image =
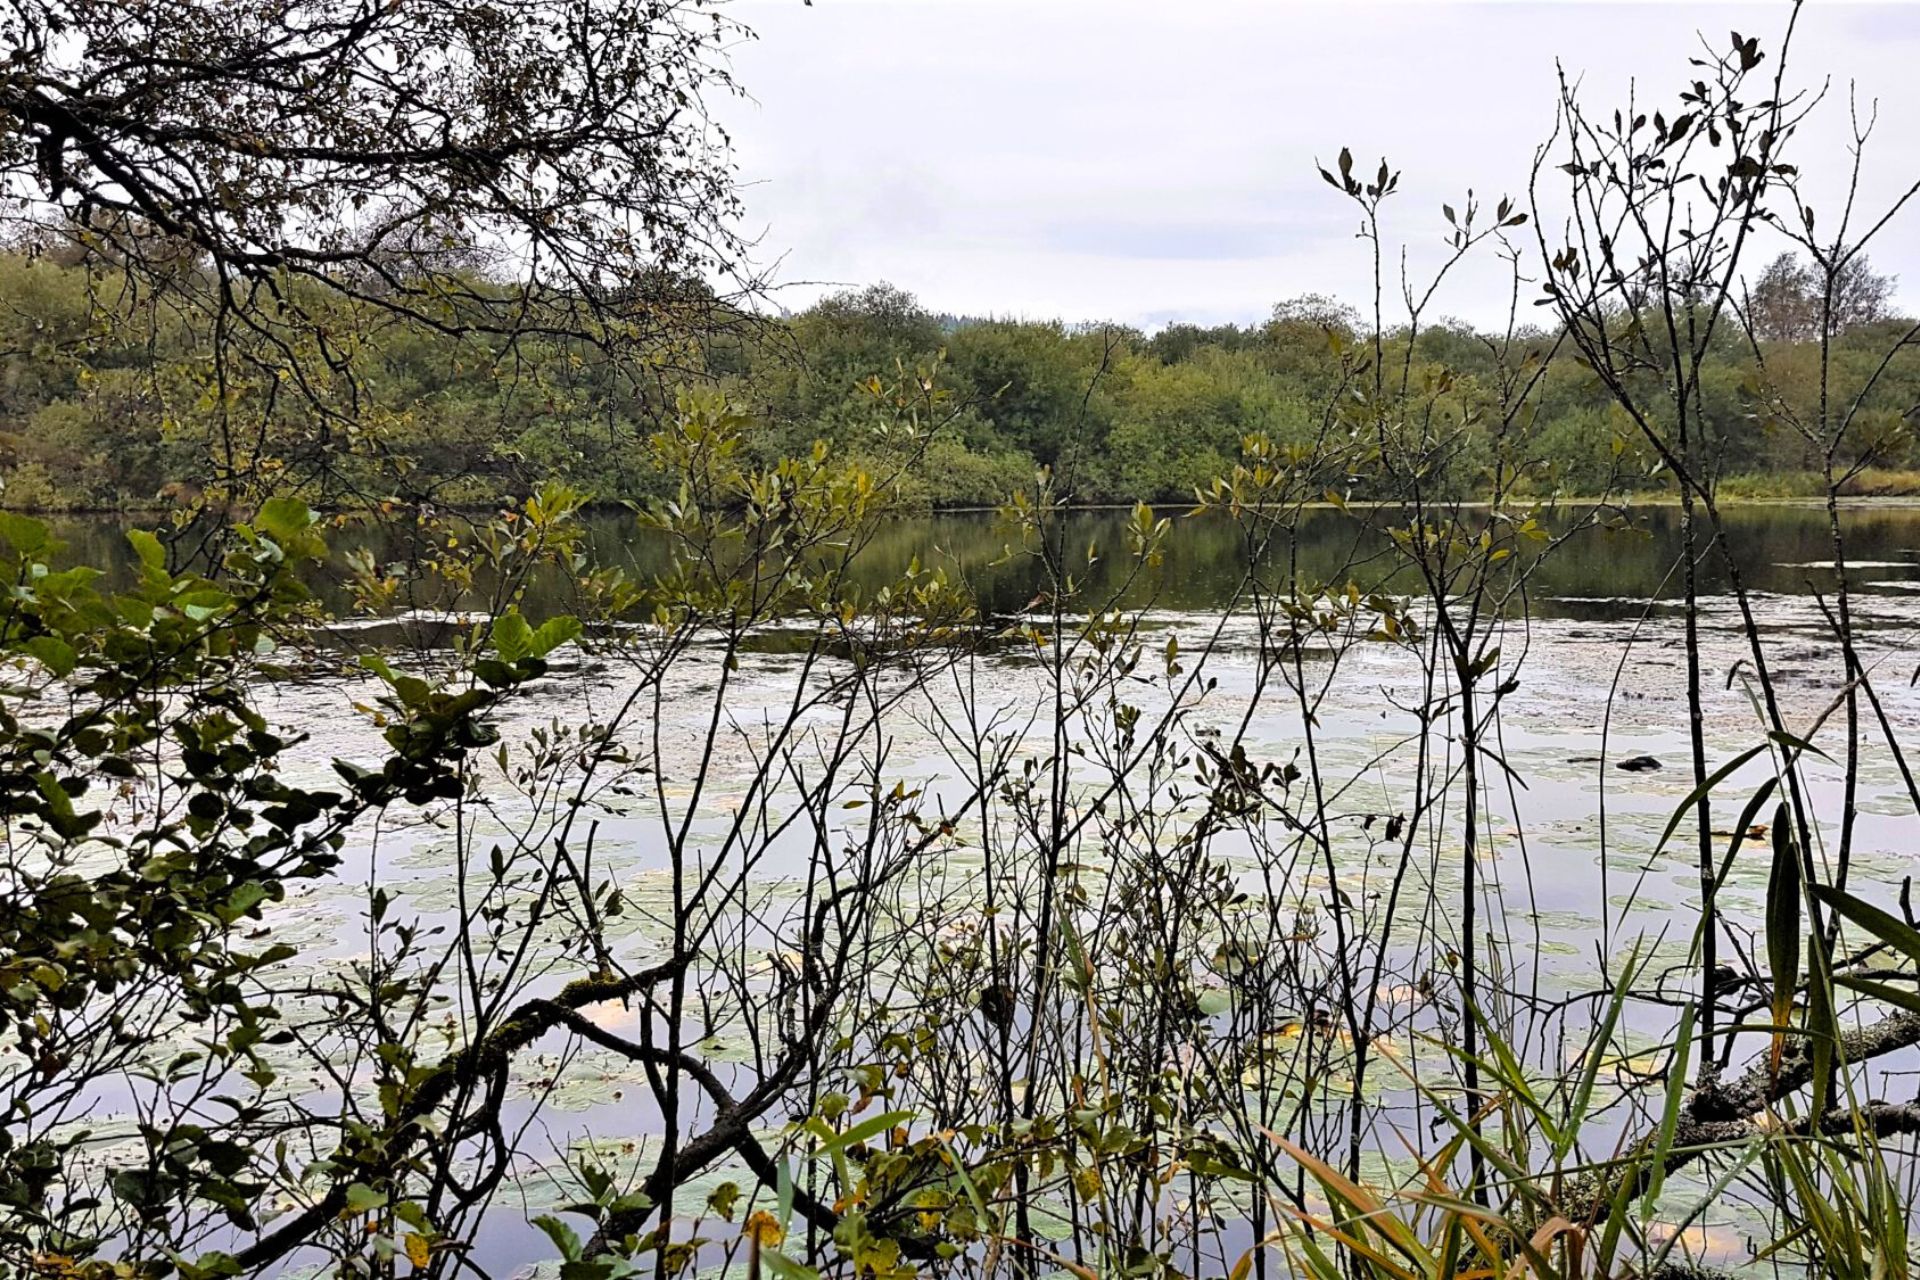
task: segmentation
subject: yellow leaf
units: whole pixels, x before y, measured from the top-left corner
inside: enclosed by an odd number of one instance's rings
[[[415,1269],[424,1269],[429,1265],[431,1243],[427,1237],[417,1232],[409,1232],[404,1235],[403,1245],[407,1258]]]

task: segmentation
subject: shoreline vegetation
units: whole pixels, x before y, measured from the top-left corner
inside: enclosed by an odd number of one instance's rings
[[[1729,476],[1718,504],[1724,509],[1771,507],[1802,509],[1824,508],[1829,500],[1818,493],[1756,492],[1743,482],[1749,477]],[[0,509],[38,517],[81,518],[127,517],[131,521],[175,509],[168,505],[80,507],[24,507],[0,501]],[[1679,508],[1680,498],[1654,490],[1612,495],[1554,494],[1555,504],[1574,509],[1611,505],[1626,508]],[[1841,493],[1833,499],[1839,510],[1862,511],[1920,507],[1920,478],[1918,474],[1910,488],[1903,482],[1897,492]],[[924,515],[998,517],[1005,512],[1004,504],[921,507],[895,506],[891,514],[904,519]],[[1359,499],[1337,502],[1320,499],[1295,503],[1300,511],[1363,510],[1391,510],[1404,504],[1392,499]],[[1132,511],[1137,503],[1118,501],[1110,502],[1061,502],[1053,509],[1064,514]],[[436,509],[451,514],[472,516],[518,506],[518,500],[510,498],[500,503],[436,504]],[[629,504],[589,498],[579,505],[583,515],[629,510]],[[1453,504],[1462,509],[1485,510],[1492,504],[1485,500],[1463,499]],[[314,507],[318,515],[352,513],[355,507]],[[1172,503],[1168,512],[1179,516],[1181,503]]]
[[[1501,449],[1521,451],[1515,497],[1577,502],[1580,495],[1680,501],[1669,465],[1590,370],[1567,355],[1567,333],[1540,328],[1496,336],[1450,320],[1384,328],[1375,351],[1369,322],[1339,301],[1310,295],[1280,303],[1260,325],[1171,325],[1150,334],[1125,326],[939,316],[888,284],[839,293],[789,317],[758,316],[682,279],[657,283],[669,304],[698,314],[697,325],[612,360],[591,342],[493,332],[478,322],[456,334],[396,322],[373,302],[331,303],[327,341],[352,342],[362,353],[350,372],[313,379],[293,397],[281,340],[257,337],[215,363],[208,318],[153,298],[122,306],[111,292],[112,263],[42,232],[0,253],[0,507],[30,512],[142,512],[262,501],[290,485],[316,510],[395,503],[458,510],[500,508],[558,481],[608,504],[666,498],[676,482],[647,462],[650,436],[673,421],[684,394],[719,395],[750,424],[741,446],[761,465],[828,441],[854,458],[880,460],[902,413],[930,444],[897,483],[903,508],[944,512],[993,508],[1043,474],[1057,501],[1082,507],[1183,504],[1242,461],[1251,438],[1301,450],[1317,439],[1362,356],[1435,386],[1436,426],[1451,424],[1445,454],[1423,460],[1431,493],[1465,501],[1484,499]],[[1783,254],[1748,284],[1748,329],[1723,328],[1702,354],[1694,410],[1708,441],[1702,467],[1726,501],[1825,497],[1829,463],[1842,497],[1920,497],[1920,463],[1907,415],[1920,398],[1920,350],[1898,340],[1911,323],[1889,312],[1893,282],[1853,257],[1845,287],[1853,302],[1824,337],[1806,318],[1821,303],[1804,262]],[[1540,371],[1519,442],[1494,442],[1502,376],[1496,350]],[[1831,460],[1793,425],[1821,405],[1853,402],[1853,429]],[[1393,500],[1392,485],[1375,473],[1328,477],[1333,501]],[[507,289],[478,264],[458,276],[471,296],[487,299]],[[320,305],[291,289],[277,311],[294,317]]]

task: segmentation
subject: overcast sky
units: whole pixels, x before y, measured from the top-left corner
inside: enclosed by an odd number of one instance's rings
[[[1522,196],[1532,155],[1552,126],[1556,57],[1609,112],[1636,78],[1643,100],[1670,107],[1703,34],[1720,47],[1735,28],[1776,50],[1788,6],[1704,3],[1368,3],[1265,0],[798,0],[740,0],[729,9],[760,35],[734,52],[734,69],[752,100],[724,104],[763,265],[779,261],[780,303],[798,308],[828,289],[891,280],[937,311],[1136,323],[1251,321],[1282,298],[1315,291],[1360,301],[1369,269],[1349,208],[1313,169],[1348,144],[1369,173],[1383,154],[1404,172],[1389,229],[1419,256],[1437,244],[1440,204],[1476,192]],[[1868,155],[1864,199],[1885,201],[1920,177],[1920,4],[1811,2],[1803,13],[1790,64],[1800,85],[1833,84],[1796,157],[1811,181],[1845,178],[1849,81],[1865,110],[1877,99],[1881,123]],[[1504,317],[1508,281],[1490,260],[1442,295],[1440,311],[1485,324]],[[1901,275],[1900,301],[1920,308],[1920,207],[1872,251],[1876,266]]]

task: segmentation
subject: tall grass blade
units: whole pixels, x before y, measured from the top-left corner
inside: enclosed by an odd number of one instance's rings
[[[1785,1033],[1799,979],[1800,965],[1802,882],[1799,854],[1790,828],[1787,807],[1783,803],[1776,808],[1772,832],[1773,857],[1765,909],[1765,928],[1772,989],[1771,1012],[1774,1028],[1769,1057],[1771,1071],[1777,1074],[1784,1053]]]

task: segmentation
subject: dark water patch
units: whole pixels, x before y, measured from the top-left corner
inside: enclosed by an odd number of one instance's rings
[[[1178,610],[1224,610],[1248,591],[1249,544],[1245,530],[1219,516],[1175,520],[1160,567],[1138,573],[1127,553],[1128,513],[1084,510],[1067,516],[1061,538],[1085,605],[1108,603]],[[1631,509],[1614,525],[1582,529],[1536,567],[1527,585],[1525,605],[1535,616],[1601,621],[1630,620],[1671,610],[1679,590],[1680,512],[1663,506]],[[853,584],[866,592],[895,578],[915,558],[965,584],[984,612],[1002,617],[1024,613],[1046,582],[1037,560],[1023,549],[1017,532],[989,513],[900,517],[879,527],[854,566]],[[1254,563],[1264,590],[1285,587],[1289,565],[1304,590],[1355,583],[1364,590],[1417,593],[1418,579],[1393,567],[1388,531],[1405,518],[1395,510],[1308,510],[1294,535],[1273,539]],[[1808,506],[1754,506],[1725,510],[1726,546],[1745,584],[1755,594],[1832,595],[1836,582],[1825,512]],[[342,571],[337,581],[320,584],[324,602],[337,610],[347,607],[345,555],[362,550],[403,584],[396,608],[429,615],[486,607],[486,584],[460,592],[429,567],[445,549],[447,530],[416,527],[404,517],[334,531],[329,537]],[[1920,588],[1913,548],[1920,545],[1920,506],[1844,508],[1841,519],[1852,559],[1851,585],[1864,595],[1900,597]],[[103,566],[115,580],[131,581],[136,563],[123,534],[144,522],[116,515],[50,519],[66,548],[63,561]],[[668,545],[624,513],[596,512],[585,517],[597,556],[643,578],[666,567]],[[550,577],[531,584],[524,608],[535,614],[568,611],[571,585]],[[1730,580],[1725,560],[1713,553],[1701,565],[1704,592],[1724,593]],[[1091,567],[1084,560],[1089,546],[1098,553]]]

